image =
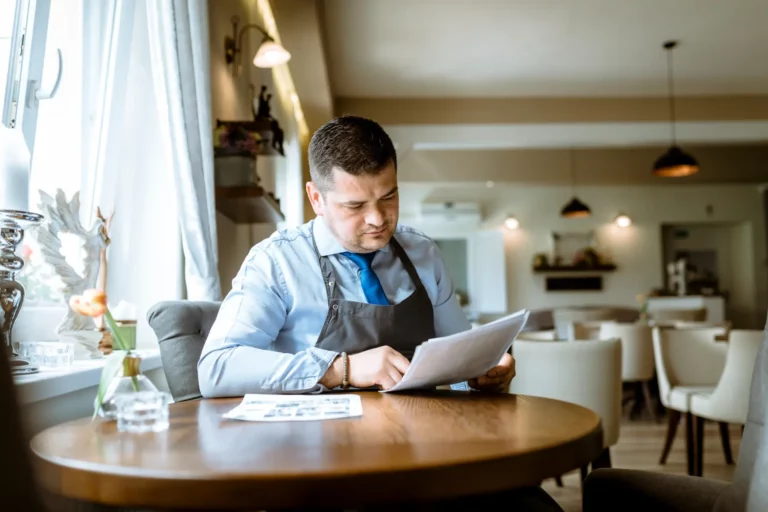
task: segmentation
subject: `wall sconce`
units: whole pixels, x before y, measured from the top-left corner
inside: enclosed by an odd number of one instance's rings
[[[615,222],[615,223],[618,227],[623,228],[625,228],[631,226],[632,222],[631,218],[625,214],[621,213],[616,217]]]
[[[505,219],[504,224],[506,228],[511,230],[515,230],[519,228],[519,220],[515,217],[510,215]]]
[[[262,68],[270,68],[288,62],[291,57],[290,53],[273,39],[262,27],[256,24],[248,24],[242,27],[238,34],[238,27],[240,20],[238,16],[233,16],[231,20],[233,28],[233,33],[232,37],[225,37],[225,59],[227,64],[234,64],[233,73],[236,77],[239,73],[240,61],[239,54],[243,51],[242,42],[244,33],[251,28],[255,28],[263,34],[263,39],[253,60],[253,64],[257,67]]]

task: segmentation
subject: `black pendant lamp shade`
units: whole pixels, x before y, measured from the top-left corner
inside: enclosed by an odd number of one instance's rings
[[[683,177],[693,175],[699,171],[699,165],[695,158],[689,154],[684,152],[679,146],[672,146],[669,150],[658,158],[654,164],[653,170],[653,174],[663,177]]]
[[[561,211],[561,216],[567,218],[576,218],[589,217],[591,214],[591,210],[585,203],[581,202],[578,198],[574,196],[569,203],[564,206]]]
[[[654,164],[652,171],[654,175],[662,177],[683,177],[695,174],[699,171],[699,165],[694,157],[686,153],[676,144],[675,120],[674,86],[673,81],[672,50],[678,45],[677,41],[668,41],[663,44],[663,48],[667,53],[668,89],[671,124],[671,132],[672,144],[668,151],[659,157]]]

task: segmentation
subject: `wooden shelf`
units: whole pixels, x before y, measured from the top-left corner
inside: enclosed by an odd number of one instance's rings
[[[555,266],[534,268],[533,272],[538,274],[557,273],[598,273],[611,272],[616,270],[616,265],[610,264],[608,265],[603,265],[590,267],[586,266]]]
[[[286,219],[281,211],[279,201],[267,194],[263,188],[257,185],[248,186],[224,187],[216,187],[216,209],[234,222],[240,224],[263,223],[276,223]]]

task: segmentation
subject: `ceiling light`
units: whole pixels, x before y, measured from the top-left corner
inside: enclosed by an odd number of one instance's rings
[[[668,90],[671,125],[671,134],[672,144],[668,151],[657,159],[653,167],[653,174],[662,177],[683,177],[695,174],[699,171],[699,165],[694,157],[686,153],[676,145],[674,87],[673,76],[672,53],[673,49],[678,45],[678,41],[667,41],[662,45],[667,54]]]
[[[591,215],[591,211],[589,207],[575,196],[575,168],[573,154],[573,149],[570,149],[569,156],[571,175],[571,189],[574,194],[571,200],[561,210],[561,216],[565,218],[579,218],[588,217]]]
[[[519,228],[519,222],[517,218],[513,216],[509,216],[505,219],[504,223],[506,228],[511,230],[515,230]]]
[[[625,214],[621,213],[616,217],[615,222],[615,223],[618,227],[623,228],[625,228],[631,226],[632,222],[631,218]]]
[[[242,51],[243,35],[247,30],[252,28],[257,30],[263,34],[263,39],[253,59],[253,63],[256,67],[265,68],[270,68],[288,62],[291,57],[290,53],[278,43],[274,39],[264,28],[256,24],[248,24],[244,26],[238,31],[238,25],[240,20],[238,16],[233,16],[231,20],[233,31],[232,37],[228,36],[225,37],[225,59],[227,64],[234,64],[233,74],[238,76],[240,64],[239,56]]]
[[[591,211],[589,207],[584,203],[574,196],[569,203],[564,206],[561,211],[561,216],[567,218],[579,218],[588,217],[591,215]]]

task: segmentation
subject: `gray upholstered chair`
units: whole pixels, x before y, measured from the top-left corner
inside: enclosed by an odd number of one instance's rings
[[[202,398],[198,383],[197,364],[207,336],[220,308],[220,302],[167,301],[158,303],[149,310],[147,318],[158,339],[163,367],[170,391],[176,402]]]
[[[768,431],[765,427],[768,420],[768,321],[753,372],[748,415],[741,443],[735,476],[732,483],[696,477],[617,469],[595,471],[585,480],[583,506],[583,512],[600,512],[618,510],[630,512],[651,510],[658,511],[703,512],[763,512],[768,510]]]

